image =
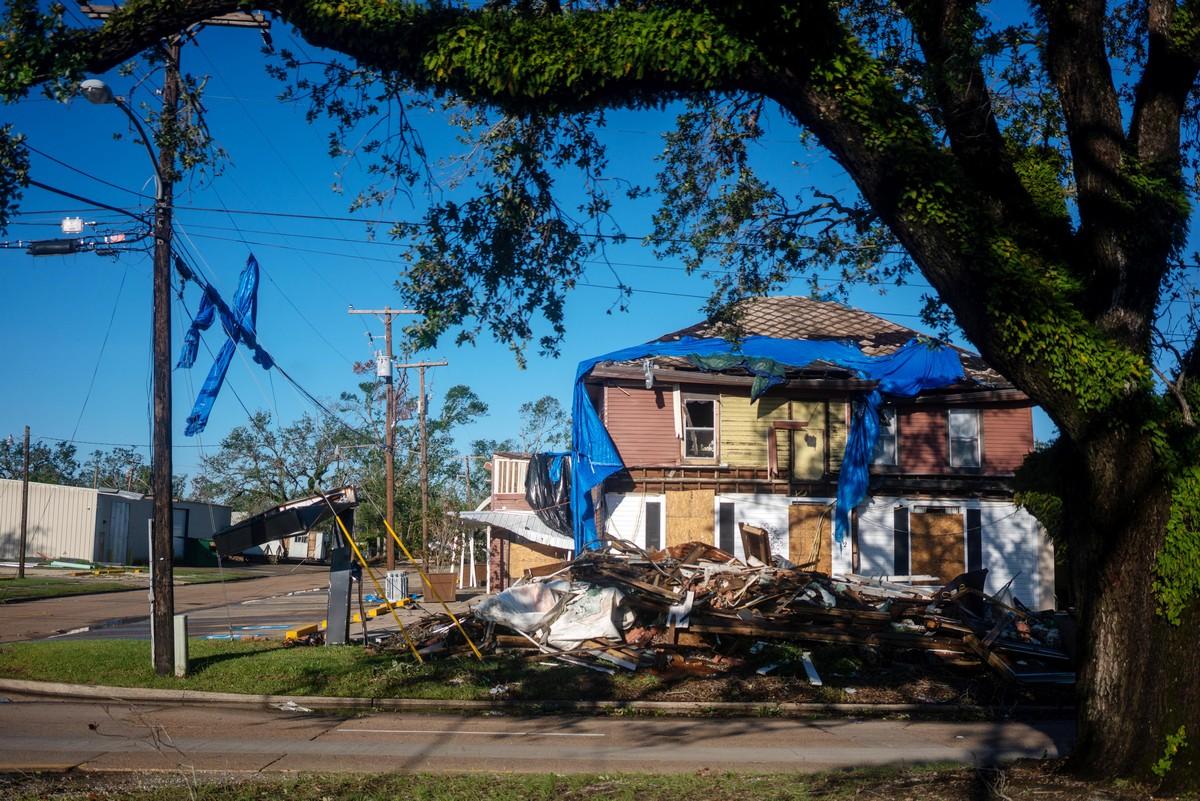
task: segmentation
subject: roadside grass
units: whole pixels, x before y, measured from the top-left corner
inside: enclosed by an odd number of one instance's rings
[[[150,578],[143,570],[140,574],[123,574],[68,576],[28,576],[22,579],[11,576],[0,576],[0,604],[11,602],[121,591],[145,588]],[[205,584],[224,580],[230,582],[263,577],[262,573],[229,567],[222,572],[215,568],[185,568],[174,571],[175,585]]]
[[[189,644],[190,675],[182,679],[156,676],[150,666],[149,642],[128,640],[36,641],[0,645],[0,675],[5,678],[130,687],[170,688],[257,694],[398,697],[449,700],[520,698],[531,700],[564,700],[614,697],[623,690],[637,692],[656,680],[652,674],[615,675],[593,674],[566,666],[548,667],[517,657],[490,656],[479,662],[470,656],[445,658],[419,665],[406,656],[366,651],[360,647],[285,647],[278,641],[229,642],[192,639]]]
[[[1117,782],[1086,782],[1066,775],[1054,761],[1026,761],[998,770],[945,765],[860,768],[811,774],[759,774],[711,773],[702,768],[692,773],[671,775],[609,774],[523,774],[503,773],[439,774],[307,775],[290,779],[262,774],[223,781],[197,780],[188,774],[89,774],[0,776],[0,795],[13,801],[56,799],[63,801],[169,801],[180,798],[221,801],[385,801],[403,798],[424,801],[456,801],[467,798],[482,801],[677,801],[681,799],[762,799],[766,801],[790,801],[794,799],[917,799],[935,801],[966,798],[1053,801],[1102,798],[1106,801],[1130,801],[1149,797],[1151,789]]]
[[[137,585],[116,581],[43,577],[27,577],[22,579],[14,577],[0,577],[0,603],[85,594],[112,592],[136,588]]]

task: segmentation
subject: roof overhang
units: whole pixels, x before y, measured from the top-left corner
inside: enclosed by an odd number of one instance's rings
[[[533,512],[517,511],[464,511],[456,513],[460,521],[492,526],[505,530],[520,538],[549,547],[565,550],[574,550],[574,542],[572,538],[555,531],[544,524]]]

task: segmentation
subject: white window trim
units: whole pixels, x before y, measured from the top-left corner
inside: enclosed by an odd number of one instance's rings
[[[972,470],[982,469],[982,417],[979,409],[952,409],[947,409],[947,438],[949,467]],[[954,438],[952,434],[951,418],[955,413],[964,414],[973,414],[975,418],[975,464],[969,465],[955,464]]]
[[[892,447],[893,460],[889,462],[880,462],[873,456],[871,466],[891,468],[899,467],[900,463],[900,418],[897,408],[890,404],[886,404],[880,408],[881,415],[886,410],[890,411],[892,415],[892,429],[893,449]]]
[[[681,422],[680,456],[682,463],[707,464],[720,464],[720,396],[715,394],[699,393],[682,391],[678,393],[679,403],[678,409]],[[711,401],[713,405],[713,419],[714,453],[712,457],[687,456],[687,416],[684,410],[686,401],[702,401]]]

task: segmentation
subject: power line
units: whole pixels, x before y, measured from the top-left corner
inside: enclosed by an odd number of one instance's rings
[[[98,201],[43,183],[31,178],[27,178],[28,184],[59,195],[88,204],[95,208],[100,208],[115,212],[145,223],[145,218],[127,210]]]
[[[84,177],[120,191],[134,195],[139,198],[152,202],[154,198],[103,179],[55,157],[25,142],[23,146],[30,151]]]

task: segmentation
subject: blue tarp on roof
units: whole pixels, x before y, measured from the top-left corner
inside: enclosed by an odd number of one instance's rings
[[[736,346],[726,339],[685,337],[675,341],[646,343],[588,359],[579,364],[574,384],[573,405],[571,510],[576,551],[599,547],[591,490],[624,467],[616,448],[584,389],[584,378],[598,363],[627,361],[657,356],[706,356],[728,354],[768,359],[795,369],[803,368],[819,361],[850,371],[864,379],[878,382],[877,388],[856,400],[839,478],[835,538],[841,544],[849,527],[849,513],[866,494],[872,457],[878,433],[878,412],[885,396],[912,397],[923,391],[953,384],[964,379],[963,367],[956,352],[942,343],[912,340],[890,355],[868,356],[849,342],[826,340],[795,340],[756,336],[747,338]]]

